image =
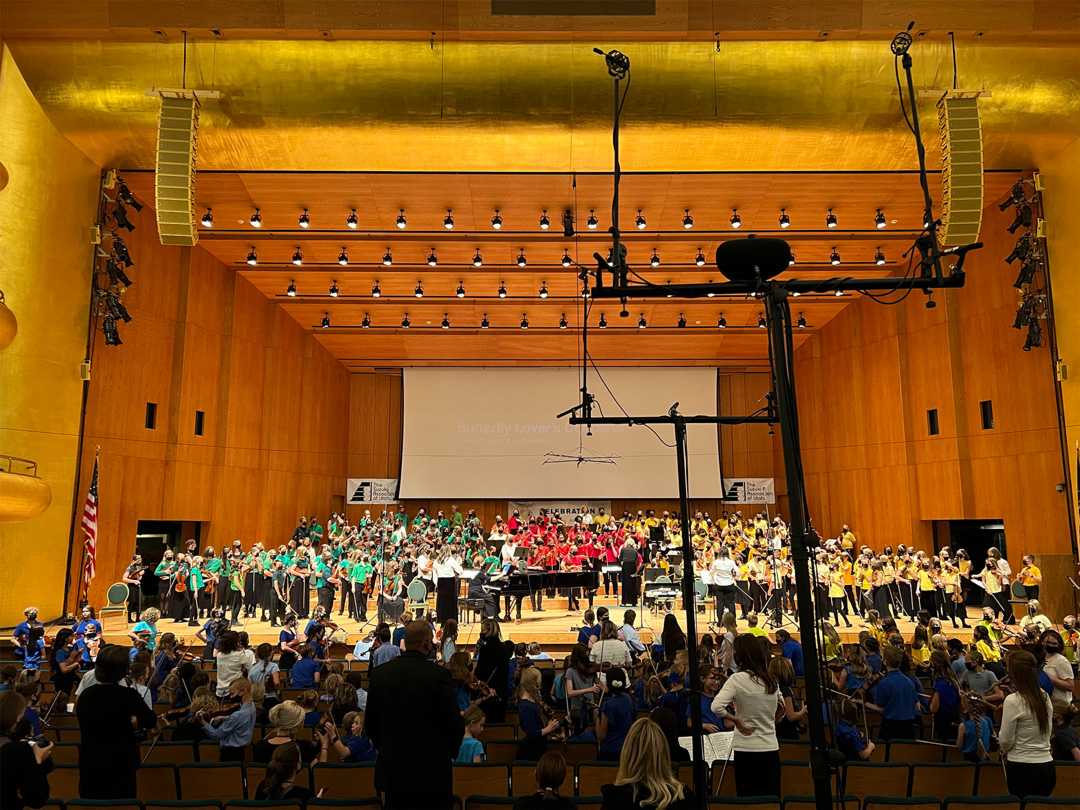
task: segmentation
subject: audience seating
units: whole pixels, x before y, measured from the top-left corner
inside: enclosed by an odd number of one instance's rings
[[[779,797],[761,796],[763,797],[749,797],[739,798],[727,797],[710,799],[708,807],[724,807],[739,808],[739,810],[779,810],[781,803]]]
[[[797,796],[787,796],[785,790],[785,797],[783,801],[783,810],[815,810],[816,806],[816,801],[813,795]],[[834,796],[833,801],[833,805],[838,810],[860,810],[860,802],[858,798],[851,795],[847,795],[841,800]]]
[[[151,801],[169,801],[178,799],[178,792],[175,767],[171,764],[160,763],[143,765],[137,772],[137,798],[144,802]]]
[[[77,799],[79,795],[79,770],[77,765],[56,765],[48,777],[50,788],[50,797],[57,799]]]
[[[112,810],[142,810],[141,803],[137,801],[109,800],[88,800],[72,799],[65,801],[65,807],[74,810],[82,810],[85,808],[101,808],[106,807]]]
[[[596,761],[598,752],[596,744],[591,742],[568,742],[564,744],[563,752],[569,766],[573,767],[581,763]]]
[[[370,797],[360,799],[350,799],[348,800],[336,798],[312,798],[307,804],[307,808],[318,807],[335,807],[342,808],[346,807],[350,808],[357,807],[372,807],[381,808],[381,802],[378,798]]]
[[[319,763],[312,770],[312,788],[315,793],[323,789],[328,797],[339,798],[368,798],[376,796],[374,769],[374,763]]]
[[[489,740],[485,739],[484,743],[487,763],[495,763],[508,764],[514,761],[518,745],[518,741],[511,739],[493,739]]]
[[[976,766],[972,763],[920,763],[913,765],[910,792],[912,796],[926,796],[935,797],[939,800],[945,796],[967,793],[975,795]]]
[[[1020,810],[1020,799],[1003,794],[998,796],[954,796],[946,797],[942,803],[942,810]]]
[[[480,796],[510,796],[509,780],[510,776],[509,768],[506,764],[492,763],[481,763],[477,764],[454,764],[453,769],[453,793],[457,796],[464,798],[475,795]]]
[[[808,761],[781,761],[781,786],[784,793],[792,792],[801,795],[813,795],[814,787],[811,770]]]
[[[55,765],[78,765],[79,759],[79,744],[75,742],[56,742],[53,747],[52,754],[52,758]]]
[[[711,793],[718,797],[735,797],[735,766],[733,761],[723,762],[717,761],[712,764],[710,774]],[[689,784],[693,784],[692,770],[688,763],[681,766],[688,771]],[[680,780],[686,782],[686,778]]]
[[[1076,807],[1078,803],[1077,798],[1067,797],[1052,797],[1046,798],[1029,799],[1023,802],[1023,810],[1061,810],[1062,806]]]
[[[585,796],[600,795],[601,785],[613,783],[618,773],[618,763],[606,762],[587,762],[578,764],[576,769],[577,785],[574,795]]]
[[[488,807],[513,807],[515,801],[514,797],[491,796],[470,796],[464,800],[464,810],[473,810],[473,808]]]
[[[919,763],[940,763],[944,761],[944,753],[947,749],[945,746],[912,740],[894,740],[887,743],[887,750],[886,761],[891,762],[912,764]]]
[[[1008,789],[1001,762],[996,759],[991,761],[980,763],[977,768],[977,779],[975,795],[981,797],[995,797],[1008,795]]]
[[[165,742],[159,741],[154,745],[147,744],[142,746],[140,751],[141,757],[147,764],[158,763],[165,763],[177,765],[190,763],[199,761],[198,757],[199,747],[189,742]]]
[[[183,808],[183,810],[221,810],[223,805],[219,802],[211,800],[185,800],[183,801],[161,802],[150,802],[144,803],[144,810],[174,810],[177,808]]]
[[[899,797],[874,795],[863,798],[862,810],[940,810],[940,799],[936,797],[926,796]]]
[[[254,799],[258,785],[264,780],[267,765],[264,763],[245,763],[244,768],[244,775],[246,786],[246,794],[249,799]]]
[[[516,797],[527,796],[532,794],[536,791],[535,772],[536,763],[532,761],[517,760],[510,764],[511,789],[511,796]],[[573,794],[572,784],[564,784],[562,793]],[[572,769],[569,769],[568,782],[573,780]]]
[[[594,796],[576,797],[571,800],[576,808],[580,808],[583,810],[602,810],[603,801],[602,796]]]
[[[1080,797],[1080,763],[1072,762],[1056,762],[1056,787],[1052,794],[1053,797]]]
[[[502,740],[504,739],[511,740],[517,739],[519,726],[518,723],[506,722],[502,723],[485,724],[484,737],[487,738]]]
[[[238,763],[188,763],[177,766],[177,780],[180,799],[186,799],[227,801],[245,797],[242,766]]]
[[[239,810],[242,808],[262,808],[265,810],[303,810],[303,803],[295,799],[293,800],[269,800],[265,801],[245,800],[228,801],[225,805],[223,810]]]
[[[868,795],[887,795],[901,797],[907,797],[910,777],[910,767],[905,764],[895,763],[849,762],[845,767],[843,775],[843,793],[861,797]]]

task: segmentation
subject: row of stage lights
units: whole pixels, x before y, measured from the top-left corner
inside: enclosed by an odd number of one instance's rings
[[[883,209],[876,208],[873,221],[875,229],[882,230],[887,227],[888,221]],[[358,230],[360,222],[357,209],[353,208],[345,219],[345,226],[351,230]],[[838,217],[832,208],[827,208],[824,220],[825,227],[830,230],[838,228]],[[690,208],[686,208],[680,224],[684,230],[691,230],[696,224]],[[310,209],[304,208],[298,217],[298,227],[306,230],[311,228]],[[728,223],[732,229],[740,229],[744,224],[737,208],[732,208]],[[504,220],[499,209],[495,209],[490,221],[492,230],[500,231],[504,226]],[[791,225],[791,218],[786,209],[781,208],[778,217],[778,227],[787,230]],[[552,225],[547,209],[543,209],[538,221],[540,231],[548,231]],[[200,222],[204,228],[212,228],[214,224],[213,208],[206,208]],[[257,229],[263,226],[261,209],[255,208],[249,219],[250,226]],[[642,209],[637,209],[634,225],[637,230],[646,230],[647,220]],[[599,224],[595,209],[590,209],[585,226],[590,230],[598,230]],[[573,235],[573,214],[567,210],[563,218],[564,234]],[[408,225],[406,210],[401,208],[394,224],[397,229],[404,230]],[[448,209],[442,223],[446,231],[454,230],[455,224],[452,209]]]
[[[291,263],[295,266],[303,266],[303,250],[297,245],[291,258]],[[258,266],[258,257],[255,247],[251,246],[245,261],[250,266]],[[886,265],[887,258],[879,246],[875,251],[873,262],[879,266]],[[834,246],[831,250],[829,261],[832,266],[838,266],[842,263],[838,248]],[[426,259],[427,266],[437,267],[439,262],[436,250],[432,247]],[[347,266],[350,262],[347,249],[342,247],[337,260],[338,265]],[[649,260],[650,267],[657,268],[662,265],[658,251],[654,248]],[[697,267],[703,267],[706,263],[706,258],[702,248],[698,248],[694,263]],[[524,249],[520,249],[516,261],[517,266],[521,268],[527,267],[528,262]],[[565,269],[571,267],[575,262],[565,249],[560,262]],[[380,262],[385,266],[393,266],[392,251],[388,247]],[[484,260],[478,248],[472,259],[472,265],[477,268],[483,267]],[[794,252],[792,252],[789,266],[795,264]]]
[[[716,324],[716,329],[726,329],[728,325],[725,315],[721,311]],[[804,313],[800,312],[796,325],[800,330],[809,327]],[[523,330],[531,328],[527,313],[523,313],[518,327]],[[372,322],[369,314],[365,313],[360,324],[361,328],[372,328]],[[491,323],[486,312],[484,314],[478,328],[485,329],[491,328]],[[448,313],[444,313],[440,328],[448,331],[451,327]],[[321,328],[331,328],[331,321],[329,312],[325,312],[321,324]],[[637,329],[646,329],[648,325],[645,315],[641,312],[637,325]],[[605,313],[601,313],[598,323],[598,328],[603,329],[609,328]],[[565,313],[560,318],[558,329],[563,330],[570,328]],[[400,324],[401,329],[409,329],[412,324],[406,312]],[[681,312],[675,327],[680,328],[687,328],[687,320]],[[758,316],[757,328],[763,329],[767,328],[766,317],[762,314]]]
[[[341,294],[341,290],[336,279],[331,281],[328,291],[329,297],[338,298]],[[286,296],[295,298],[299,294],[295,279],[291,279],[286,289]],[[382,297],[380,282],[377,278],[373,283],[371,291],[371,297],[377,299]],[[546,300],[550,296],[546,281],[542,281],[537,296],[542,300]],[[510,296],[505,282],[500,282],[497,292],[498,298],[505,299]],[[455,294],[456,298],[463,299],[467,296],[463,281],[459,281]],[[419,279],[413,293],[415,298],[422,299],[425,294],[422,283]],[[840,290],[832,294],[837,297],[843,297],[844,293]],[[793,291],[792,296],[799,297],[801,293]],[[582,296],[587,295],[587,289],[582,289]],[[709,297],[714,297],[710,292]]]

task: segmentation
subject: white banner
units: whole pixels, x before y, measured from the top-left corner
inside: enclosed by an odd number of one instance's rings
[[[582,501],[508,501],[508,517],[518,510],[521,519],[526,519],[530,516],[539,516],[542,510],[547,510],[548,514],[562,518],[566,522],[571,522],[575,516],[580,513],[581,506],[587,506],[594,516],[602,509],[609,515],[611,514],[611,502],[607,500],[586,500]]]
[[[772,504],[776,502],[774,482],[774,478],[737,478],[737,479],[723,479],[724,500],[729,503],[752,504]]]
[[[346,496],[346,503],[351,505],[360,504],[388,504],[397,502],[398,479],[366,479],[357,478],[347,479]]]

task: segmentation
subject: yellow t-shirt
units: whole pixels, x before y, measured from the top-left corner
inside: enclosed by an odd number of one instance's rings
[[[929,571],[923,570],[920,569],[918,576],[920,591],[931,591],[935,590],[935,586],[933,582]]]
[[[912,662],[917,665],[924,665],[929,663],[931,651],[929,645],[924,645],[921,649],[917,649],[914,647],[911,648],[911,654]]]
[[[986,662],[991,663],[1000,661],[1001,657],[999,649],[996,645],[990,644],[984,641],[978,641],[975,648],[981,653]]]
[[[1030,565],[1027,569],[1022,579],[1022,584],[1026,586],[1034,586],[1040,583],[1041,577],[1041,571],[1036,565]]]
[[[838,570],[834,570],[830,572],[830,581],[828,594],[830,598],[844,598],[843,581],[844,577],[842,572]]]
[[[745,632],[746,634],[758,637],[767,637],[767,632],[763,629],[759,627],[748,627]]]
[[[850,586],[854,585],[853,566],[850,561],[845,560],[841,564],[841,570],[843,574],[843,584],[846,586]]]

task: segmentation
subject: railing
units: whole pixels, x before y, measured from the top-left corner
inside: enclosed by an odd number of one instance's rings
[[[4,472],[33,477],[37,478],[37,462],[29,459],[8,455],[0,454],[0,472]],[[16,465],[20,466],[24,469],[19,470],[14,468]]]

